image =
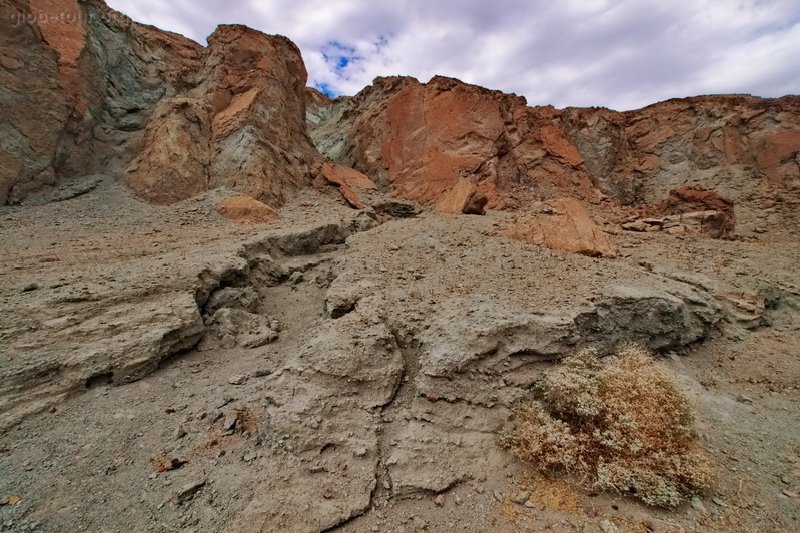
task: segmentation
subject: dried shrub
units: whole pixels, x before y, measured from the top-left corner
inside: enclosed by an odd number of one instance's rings
[[[711,471],[708,459],[699,447],[693,430],[694,420],[692,408],[670,371],[637,346],[626,346],[615,356],[602,361],[594,351],[586,350],[568,358],[558,367],[546,374],[537,387],[538,399],[530,405],[518,409],[513,422],[502,434],[502,443],[520,459],[534,464],[543,474],[565,474],[587,490],[606,491],[633,495],[649,505],[674,508],[693,493],[702,492],[709,483]]]

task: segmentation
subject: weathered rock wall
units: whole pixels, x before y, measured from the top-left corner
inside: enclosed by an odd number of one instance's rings
[[[5,0],[0,4],[3,41],[0,100],[3,104],[2,169],[0,176],[0,204],[20,202],[32,191],[55,182],[98,172],[120,176],[141,198],[158,203],[171,203],[216,186],[226,186],[275,205],[283,201],[287,192],[309,183],[319,157],[305,131],[304,89],[307,75],[297,46],[281,36],[269,36],[242,26],[222,26],[210,37],[208,49],[181,36],[136,23],[107,7],[102,0],[60,0],[56,2]]]
[[[453,79],[436,77],[425,85],[412,78],[379,78],[353,98],[312,98],[309,113],[310,132],[322,154],[360,170],[399,195],[432,206],[461,181],[470,180],[488,197],[490,209],[515,204],[515,189],[521,186],[540,198],[570,196],[593,202],[604,195],[625,206],[663,201],[674,188],[701,185],[737,202],[771,191],[800,192],[800,97],[790,96],[771,100],[739,95],[698,97],[666,101],[636,111],[618,112],[601,108],[576,108],[528,107],[524,98],[472,86]]]

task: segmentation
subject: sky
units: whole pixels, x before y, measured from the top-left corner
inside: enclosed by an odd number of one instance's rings
[[[201,43],[221,23],[242,23],[266,33],[286,35],[300,47],[309,75],[309,84],[333,95],[354,95],[379,75],[411,75],[424,82],[437,74],[527,97],[529,105],[602,106],[620,110],[634,109],[669,98],[721,93],[745,93],[768,97],[800,93],[800,0],[391,0],[107,0],[108,4],[136,20],[185,35]]]

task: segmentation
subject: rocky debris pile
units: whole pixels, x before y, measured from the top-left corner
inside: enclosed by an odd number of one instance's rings
[[[637,219],[630,222],[625,222],[621,225],[622,229],[627,231],[646,232],[661,231],[673,235],[692,233],[697,234],[704,234],[717,238],[727,234],[722,232],[720,228],[725,226],[727,219],[724,214],[717,211],[697,211],[674,215],[670,215],[659,218],[650,217]]]
[[[684,234],[688,233],[708,236],[714,238],[732,238],[735,234],[735,216],[733,202],[720,196],[714,192],[706,190],[700,187],[685,187],[670,191],[669,197],[654,208],[664,216],[658,217],[653,216],[640,218],[621,222],[622,230],[644,232],[663,231],[670,234]]]

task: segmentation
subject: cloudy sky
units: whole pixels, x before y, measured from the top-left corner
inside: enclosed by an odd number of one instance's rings
[[[110,5],[139,21],[176,31],[202,43],[219,23],[243,23],[267,33],[285,34],[300,46],[309,72],[309,84],[336,94],[354,94],[379,75],[412,75],[425,82],[436,74],[456,77],[464,81],[526,96],[530,104],[553,104],[557,106],[605,106],[621,110],[635,108],[669,98],[712,93],[749,93],[768,97],[800,93],[800,0],[462,0],[414,0],[386,2],[375,0],[108,0]]]

